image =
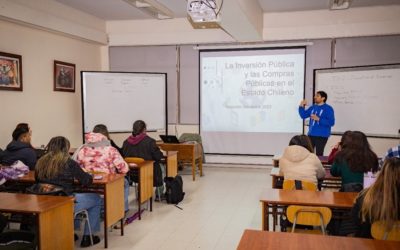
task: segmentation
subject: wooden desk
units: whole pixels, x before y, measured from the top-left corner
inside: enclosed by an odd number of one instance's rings
[[[87,188],[77,186],[77,191],[87,191],[87,189],[94,190],[104,195],[104,245],[106,249],[108,246],[108,228],[120,221],[121,225],[121,235],[124,235],[123,220],[125,211],[124,210],[124,175],[118,174],[102,174],[103,178],[100,180],[93,180],[93,183]],[[30,185],[35,182],[34,171],[30,171],[28,174],[22,177],[15,181],[19,183],[24,183]]]
[[[163,164],[164,162],[166,165],[166,176],[169,177],[174,177],[177,175],[178,167],[178,162],[177,158],[178,152],[176,151],[166,151],[164,154]]]
[[[37,216],[39,250],[49,250],[58,249],[62,246],[63,249],[74,249],[73,231],[73,207],[74,201],[73,197],[51,196],[27,194],[5,193],[0,193],[0,212],[12,213],[33,214]]]
[[[130,169],[137,170],[138,172],[138,180],[139,178],[138,187],[138,208],[139,220],[141,220],[141,206],[144,202],[149,201],[150,203],[150,211],[152,211],[152,207],[153,187],[153,167],[154,161],[145,161],[141,163],[134,166],[135,165],[129,165]]]
[[[368,239],[348,237],[328,236],[324,235],[306,234],[294,233],[272,232],[253,230],[245,230],[239,243],[237,250],[261,250],[290,249],[295,250],[299,249],[318,250],[322,249],[327,250],[340,250],[369,249],[380,249],[391,250],[400,249],[400,242]]]
[[[290,190],[274,189],[267,189],[261,196],[260,201],[262,204],[262,230],[269,230],[269,215],[272,215],[273,219],[273,231],[275,228],[277,217],[277,208],[280,204],[280,206],[296,205],[309,206],[323,206],[337,209],[350,210],[353,206],[356,196],[357,198],[358,193],[348,192],[340,192],[318,191]]]
[[[193,181],[195,181],[195,176],[196,160],[198,161],[200,176],[203,176],[202,169],[202,149],[201,144],[197,143],[196,144],[182,143],[177,144],[167,143],[161,143],[157,145],[163,150],[166,151],[177,151],[178,153],[177,157],[179,162],[180,161],[185,162],[190,162],[192,166],[192,171]]]
[[[325,169],[325,176],[322,180],[321,187],[324,188],[341,188],[341,178],[332,176],[330,172],[330,169]],[[279,188],[277,184],[278,182],[282,182],[283,184],[284,177],[279,172],[279,168],[275,168],[275,167],[271,169],[270,177],[271,175],[272,179],[272,188]]]
[[[119,174],[102,174],[104,179],[98,180],[94,180],[91,187],[99,188],[104,196],[104,247],[107,248],[108,246],[108,228],[120,221],[121,227],[121,237],[124,233],[123,221],[125,213],[124,204],[124,181],[125,175]]]

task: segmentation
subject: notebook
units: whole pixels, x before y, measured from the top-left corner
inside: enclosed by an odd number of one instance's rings
[[[178,139],[175,135],[160,135],[160,137],[164,143],[180,143]]]

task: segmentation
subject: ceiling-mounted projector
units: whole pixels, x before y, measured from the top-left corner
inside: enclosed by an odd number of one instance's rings
[[[187,0],[187,10],[188,18],[194,28],[220,28],[219,24],[220,18],[218,7],[215,0]]]

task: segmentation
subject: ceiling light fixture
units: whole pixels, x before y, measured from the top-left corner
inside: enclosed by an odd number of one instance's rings
[[[339,10],[348,9],[350,7],[352,0],[330,0],[330,9],[333,10]]]
[[[148,15],[152,16],[154,18],[162,20],[165,19],[170,19],[174,17],[174,13],[164,5],[155,0],[123,0],[126,2],[137,8],[141,11]]]

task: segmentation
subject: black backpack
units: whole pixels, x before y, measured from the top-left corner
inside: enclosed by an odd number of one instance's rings
[[[164,182],[165,180],[166,188],[166,194],[165,192],[167,203],[170,204],[174,204],[176,205],[183,200],[185,193],[184,191],[183,193],[183,181],[181,176],[177,175],[176,177],[165,177]]]

